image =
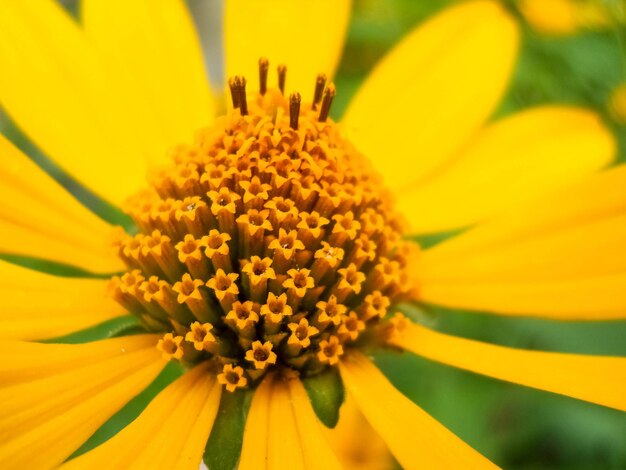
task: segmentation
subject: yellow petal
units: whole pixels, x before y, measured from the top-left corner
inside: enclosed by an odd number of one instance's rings
[[[48,155],[67,171],[103,197],[115,203],[120,202],[142,185],[145,178],[146,160],[122,96],[116,94],[107,75],[107,71],[97,56],[95,49],[79,28],[57,3],[51,0],[41,0],[37,2],[23,2],[2,0],[0,7],[0,102],[23,131]]]
[[[284,379],[269,376],[261,384],[255,392],[247,418],[239,470],[258,469],[337,469],[341,468],[322,431],[303,386],[298,378]]]
[[[426,182],[403,194],[399,201],[399,210],[409,218],[413,233],[433,233],[461,228],[486,219],[521,201],[535,197],[554,189],[576,181],[608,164],[615,157],[616,146],[614,140],[595,114],[575,108],[555,107],[542,107],[520,113],[489,126],[476,135],[464,150]]]
[[[402,467],[406,469],[457,469],[462,468],[473,469],[498,468],[466,444],[420,408],[395,389],[380,371],[361,353],[357,352],[352,354],[340,364],[340,370],[346,388],[360,409],[372,426],[378,432]]]
[[[106,295],[108,281],[96,279],[67,278],[50,275],[17,266],[0,260],[0,336],[4,338],[26,340],[34,340],[57,337],[92,326],[124,314],[125,310],[118,304]]]
[[[0,420],[0,467],[5,468],[52,468],[60,464],[110,417],[154,380],[165,364],[155,346],[158,337],[154,335],[140,335],[76,345],[24,343],[6,340],[0,353],[0,400],[3,410]]]
[[[410,322],[391,342],[395,345],[432,360],[456,367],[503,380],[572,397],[621,410],[626,412],[626,358],[533,351],[504,347],[456,337],[436,332]]]
[[[284,63],[287,67],[286,90],[300,92],[306,101],[312,99],[317,73],[326,73],[329,78],[333,76],[342,53],[351,7],[351,0],[303,0],[295,2],[290,0],[268,0],[261,2],[254,0],[227,0],[225,7],[225,39],[226,69],[227,77],[235,75],[244,75],[249,80],[249,90],[258,90],[258,59],[266,56],[269,60],[272,73],[270,77],[270,86],[276,87],[275,66]]]
[[[112,254],[110,243],[111,227],[83,206],[64,189],[7,140],[4,136],[0,135],[0,191],[3,201],[0,207],[0,253],[30,256],[77,266],[89,271],[108,272],[118,271],[123,268],[123,263]]]
[[[386,184],[398,192],[407,189],[448,159],[478,130],[493,111],[503,94],[513,67],[518,45],[518,29],[514,21],[497,2],[489,0],[475,0],[450,8],[410,33],[372,72],[351,103],[343,122],[354,143],[370,158],[385,178]]]
[[[519,206],[507,214],[425,251],[417,271],[421,279],[421,297],[424,301],[460,307],[494,310],[504,313],[531,314],[560,318],[576,318],[599,319],[623,316],[626,297],[623,281],[626,270],[626,252],[623,248],[626,238],[626,164],[593,176],[550,196]]]
[[[135,421],[102,445],[62,466],[63,469],[78,469],[163,468],[197,470],[218,409],[221,393],[221,386],[216,385],[215,375],[207,370],[206,365],[201,365],[187,373],[164,389],[148,406]]]
[[[289,391],[285,383],[275,379],[270,401],[268,405],[269,413],[267,425],[268,432],[267,449],[267,470],[282,470],[286,469],[305,470],[303,451],[296,424],[293,407],[290,402]]]
[[[268,468],[268,442],[270,437],[269,432],[270,406],[274,387],[272,378],[267,378],[261,382],[256,390],[253,397],[247,417],[244,432],[241,457],[238,468],[241,470],[263,470]]]
[[[593,30],[614,29],[616,18],[611,4],[593,0],[518,0],[519,10],[529,24],[538,32],[545,35],[560,36],[572,35],[585,29]]]
[[[619,319],[626,319],[626,273],[556,282],[493,282],[424,284],[421,295],[430,302],[456,308],[484,311],[503,314],[530,316],[567,320],[589,320],[593,321]]]
[[[338,470],[342,468],[338,461],[337,457],[332,450],[323,432],[323,428],[313,410],[307,393],[303,385],[299,379],[288,380],[289,398],[293,408],[293,412],[301,443],[304,465],[307,470],[312,469],[326,470],[334,469]]]
[[[92,39],[102,53],[113,77],[119,85],[119,90],[128,101],[128,110],[135,118],[136,132],[141,133],[154,164],[165,160],[167,149],[171,146],[189,141],[196,130],[209,124],[215,111],[204,68],[202,54],[192,21],[182,0],[162,1],[139,0],[135,1],[117,0],[106,1],[88,0],[82,3],[82,16],[87,36]]]
[[[333,449],[339,458],[344,469],[349,470],[377,470],[394,468],[394,460],[385,443],[368,422],[359,409],[351,396],[346,394],[344,402],[341,406],[340,413],[340,418],[335,428],[328,428],[324,430]]]

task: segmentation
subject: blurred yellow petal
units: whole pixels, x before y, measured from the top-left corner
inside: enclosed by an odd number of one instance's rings
[[[110,240],[111,234],[111,227],[83,206],[64,189],[0,134],[0,191],[3,201],[0,207],[0,253],[30,256],[77,266],[89,271],[106,272],[114,272],[123,268],[121,261],[112,255]]]
[[[518,4],[520,11],[528,23],[538,32],[546,35],[561,36],[575,34],[584,28],[595,29],[603,29],[615,23],[610,11],[606,4],[597,0],[519,0]]]
[[[459,307],[494,310],[504,313],[532,314],[558,318],[578,318],[597,319],[623,317],[626,300],[623,277],[626,273],[626,192],[626,165],[622,165],[586,179],[559,192],[517,207],[505,215],[427,250],[423,253],[417,273],[421,280],[421,297],[423,301]]]
[[[343,468],[347,470],[377,470],[393,468],[394,460],[386,445],[359,410],[351,395],[347,394],[340,410],[340,418],[335,428],[325,428],[324,430],[332,447],[340,461]]]
[[[362,353],[356,352],[340,363],[341,373],[345,386],[366,418],[387,444],[391,451],[404,469],[421,469],[425,468],[448,469],[468,468],[477,469],[497,467],[466,444],[442,425],[394,388],[381,372]]]
[[[202,53],[192,20],[182,0],[159,1],[141,0],[87,0],[82,2],[82,16],[87,36],[91,38],[103,54],[112,76],[119,85],[120,93],[128,99],[128,111],[135,116],[136,132],[141,133],[151,157],[151,164],[166,161],[166,152],[169,147],[191,140],[195,131],[208,125],[212,120],[215,110],[205,72]]]
[[[284,63],[287,67],[286,90],[301,92],[306,102],[312,99],[317,73],[325,73],[330,79],[334,74],[341,56],[350,15],[352,0],[268,0],[261,2],[254,0],[227,0],[225,6],[225,54],[227,78],[234,75],[244,75],[250,84],[249,90],[258,90],[258,58],[267,57],[270,62],[270,86],[276,86],[275,66]]]
[[[542,33],[553,35],[567,35],[575,33],[579,28],[576,12],[576,2],[573,0],[519,0],[519,7],[526,20],[533,28]]]
[[[171,384],[154,398],[137,419],[105,443],[93,450],[63,465],[63,469],[79,469],[164,468],[197,470],[218,409],[221,393],[221,386],[216,384],[215,375],[208,371],[205,364],[196,367]]]
[[[622,124],[626,124],[626,83],[622,83],[612,91],[609,101],[608,106],[610,112],[612,116],[618,123]]]
[[[255,392],[247,418],[241,457],[239,466],[239,470],[282,469],[341,469],[322,432],[303,385],[296,378],[284,379],[274,377],[266,377]]]
[[[412,233],[432,233],[461,228],[486,219],[526,199],[530,199],[554,189],[576,181],[608,164],[615,156],[616,146],[613,138],[595,114],[580,109],[560,107],[541,107],[514,115],[489,126],[476,135],[464,150],[434,176],[422,185],[406,192],[399,200],[399,210],[410,219]]]
[[[2,0],[0,6],[0,100],[8,113],[25,133],[47,154],[67,171],[101,196],[117,204],[145,183],[146,159],[122,96],[117,95],[93,46],[74,22],[55,1],[49,0],[30,2]]]
[[[564,395],[626,411],[626,358],[533,351],[509,348],[442,334],[409,322],[391,342],[397,346],[432,360],[452,366],[518,384]]]
[[[299,379],[288,380],[289,397],[288,398],[292,405],[294,418],[297,426],[303,455],[304,465],[306,469],[315,469],[324,470],[339,469],[343,468],[340,464],[336,456],[330,446],[323,432],[325,428],[320,423],[312,407],[306,391],[303,385]]]
[[[5,340],[0,355],[0,399],[3,411],[0,421],[0,467],[5,468],[49,468],[60,464],[110,417],[154,380],[165,364],[155,346],[158,337],[151,335],[140,335],[77,345],[24,343]]]
[[[408,35],[372,72],[351,103],[343,122],[354,143],[368,156],[383,175],[387,185],[398,192],[410,187],[448,159],[480,128],[498,104],[506,88],[515,60],[519,39],[518,29],[514,21],[496,1],[476,0],[449,8]]]
[[[27,340],[35,340],[57,337],[92,326],[124,314],[124,309],[118,304],[106,295],[108,280],[69,278],[49,275],[0,261],[0,336],[4,338]]]

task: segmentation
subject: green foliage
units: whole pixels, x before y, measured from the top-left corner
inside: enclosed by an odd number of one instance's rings
[[[25,256],[21,256],[9,254],[4,254],[0,253],[0,259],[17,265],[42,272],[59,276],[72,277],[103,278],[107,278],[111,276],[91,273],[77,267],[46,260],[39,259]]]
[[[89,328],[61,337],[46,340],[45,343],[59,343],[74,344],[83,343],[132,334],[145,332],[136,316],[132,315],[125,315],[107,321],[93,327]]]
[[[241,452],[245,422],[253,393],[252,391],[238,390],[232,393],[223,392],[218,413],[205,449],[204,462],[210,470],[231,470],[236,468]]]
[[[330,428],[335,428],[339,419],[339,411],[344,399],[344,387],[339,372],[336,367],[332,367],[317,375],[303,379],[303,383],[309,397],[312,406],[319,420],[325,425]]]

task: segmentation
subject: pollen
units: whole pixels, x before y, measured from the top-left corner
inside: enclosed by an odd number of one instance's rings
[[[111,296],[140,318],[146,329],[162,334],[157,346],[164,358],[190,366],[203,361],[212,361],[220,382],[228,391],[255,386],[270,370],[281,369],[311,375],[335,366],[349,348],[362,348],[392,332],[399,320],[389,321],[392,308],[415,295],[418,287],[408,267],[419,253],[417,245],[403,238],[406,224],[394,207],[393,199],[364,156],[345,138],[342,129],[329,115],[337,89],[321,74],[312,78],[311,97],[302,91],[284,96],[288,68],[279,65],[273,88],[269,60],[259,60],[258,86],[240,75],[229,80],[233,108],[208,128],[197,131],[194,142],[180,145],[170,151],[171,163],[153,172],[149,187],[128,200],[125,209],[139,230],[135,236],[119,232],[113,247],[129,269],[110,281]]]

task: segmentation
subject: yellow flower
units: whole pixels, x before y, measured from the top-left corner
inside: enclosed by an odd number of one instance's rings
[[[626,84],[622,83],[613,90],[609,99],[608,108],[611,114],[615,121],[621,124],[626,124]]]
[[[348,395],[403,468],[490,468],[490,463],[394,388],[366,355],[369,348],[390,346],[472,372],[626,411],[626,358],[577,355],[507,348],[439,333],[394,314],[398,302],[411,301],[502,314],[569,320],[623,319],[626,314],[626,166],[603,170],[614,158],[615,143],[595,114],[563,105],[539,107],[488,123],[506,88],[518,49],[518,26],[494,0],[475,0],[449,9],[415,29],[371,72],[338,125],[328,115],[336,90],[330,81],[340,54],[350,8],[350,1],[229,0],[225,8],[225,50],[232,105],[225,116],[215,117],[221,97],[210,92],[195,34],[182,1],[84,0],[80,27],[53,1],[0,0],[0,101],[13,120],[52,160],[103,198],[128,210],[140,234],[119,233],[84,207],[8,141],[0,136],[0,252],[71,265],[112,278],[53,276],[1,261],[0,462],[3,468],[47,468],[61,465],[96,429],[153,381],[169,360],[181,361],[188,371],[157,395],[137,419],[106,443],[64,464],[65,468],[198,468],[223,395],[242,389],[254,390],[244,432],[239,468],[340,468],[300,378],[338,368]],[[127,311],[138,315],[147,333],[81,344],[38,343],[121,316]],[[404,236],[460,230],[466,231],[424,251]],[[192,144],[183,144],[199,129]]]
[[[521,12],[530,25],[537,31],[544,34],[557,36],[574,34],[583,29],[602,29],[610,26],[613,22],[610,11],[601,0],[518,0],[519,6]]]

